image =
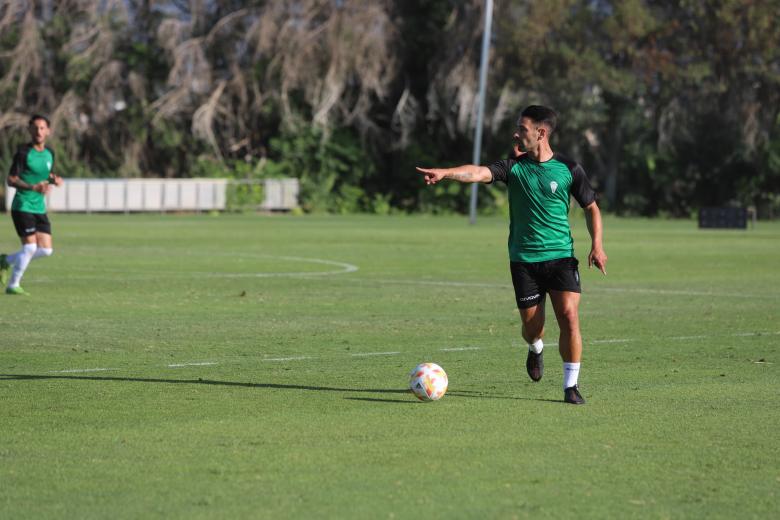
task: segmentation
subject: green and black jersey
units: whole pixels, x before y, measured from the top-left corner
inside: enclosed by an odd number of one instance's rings
[[[36,150],[30,143],[19,147],[15,155],[10,169],[9,176],[18,176],[21,180],[30,185],[49,180],[54,164],[54,151],[47,146],[41,151]],[[18,211],[37,214],[46,214],[45,200],[44,195],[32,190],[17,189],[12,205],[12,211]]]
[[[583,169],[579,164],[556,153],[549,161],[537,162],[526,154],[519,157],[497,161],[489,166],[494,181],[501,181],[507,184],[510,210],[510,230],[508,242],[510,260],[514,262],[540,262],[575,256],[568,217],[571,195],[584,208],[595,201],[595,194]]]

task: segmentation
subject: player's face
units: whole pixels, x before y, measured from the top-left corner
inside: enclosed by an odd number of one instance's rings
[[[523,117],[518,120],[517,127],[513,136],[514,139],[519,146],[521,150],[528,151],[534,150],[538,147],[541,135],[540,134],[540,127],[527,117]]]
[[[44,144],[51,130],[45,120],[40,119],[36,119],[30,124],[29,131],[34,144],[40,145]]]

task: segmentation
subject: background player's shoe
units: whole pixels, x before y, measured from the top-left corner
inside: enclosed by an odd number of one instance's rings
[[[9,276],[10,265],[7,260],[7,254],[0,254],[0,285],[7,285]]]
[[[540,381],[543,375],[543,367],[544,369],[543,356],[544,350],[538,354],[529,349],[526,363],[526,367],[529,377],[535,382]]]
[[[6,288],[5,293],[9,295],[18,295],[31,296],[29,295],[31,294],[24,290],[21,286],[11,288],[11,287]]]
[[[576,384],[574,386],[564,389],[564,402],[571,404],[585,404],[585,400],[581,395]]]

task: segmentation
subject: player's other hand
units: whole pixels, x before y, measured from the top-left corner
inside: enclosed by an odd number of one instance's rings
[[[432,169],[426,168],[416,167],[416,170],[424,176],[427,185],[431,185],[435,184],[445,177],[445,172],[441,169]]]
[[[64,183],[63,178],[57,175],[53,175],[52,177],[55,185],[59,187],[63,185]]]
[[[605,276],[606,274],[606,266],[608,257],[604,251],[600,248],[593,248],[588,257],[588,267],[590,268],[595,265]]]

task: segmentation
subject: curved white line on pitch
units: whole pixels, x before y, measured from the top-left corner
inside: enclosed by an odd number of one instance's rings
[[[299,262],[305,262],[324,265],[341,267],[340,269],[327,271],[305,272],[290,272],[268,273],[202,273],[203,276],[226,278],[259,277],[279,277],[312,276],[322,276],[344,274],[355,272],[359,270],[358,266],[347,263],[315,258],[276,256],[265,256],[269,258]]]
[[[353,264],[317,258],[296,257],[292,256],[258,255],[238,254],[234,256],[250,256],[289,261],[334,266],[340,268],[324,271],[282,272],[253,272],[242,273],[193,271],[189,272],[175,271],[164,271],[156,270],[155,273],[177,278],[194,276],[210,278],[254,278],[277,277],[305,277],[328,276],[352,273],[358,271],[359,267]],[[149,276],[144,276],[148,271],[135,271],[123,269],[88,269],[92,276],[75,276],[71,273],[68,278],[89,279],[103,279],[97,273],[123,273],[123,280],[138,280],[157,279]],[[54,281],[41,277],[38,281]],[[136,272],[141,276],[132,276]]]

